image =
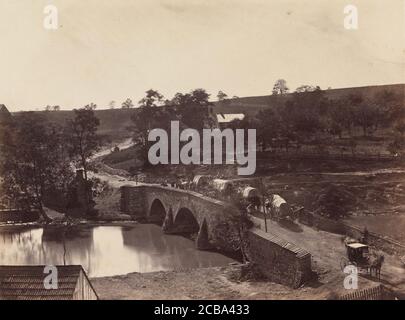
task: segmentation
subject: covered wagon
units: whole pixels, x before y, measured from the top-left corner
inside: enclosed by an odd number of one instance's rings
[[[222,195],[225,196],[230,196],[234,191],[234,186],[232,182],[233,181],[222,179],[214,179],[212,182],[212,187]]]
[[[292,219],[293,217],[293,211],[290,206],[286,201],[286,200],[279,195],[275,194],[274,194],[266,202],[266,206],[270,213],[271,217],[277,220],[288,219]]]
[[[242,194],[243,198],[247,200],[250,206],[257,210],[260,208],[261,203],[260,196],[261,198],[259,190],[253,187],[249,186],[243,189]]]
[[[196,175],[193,179],[192,185],[194,189],[202,188],[203,187],[207,187],[212,179],[212,177],[208,175]]]

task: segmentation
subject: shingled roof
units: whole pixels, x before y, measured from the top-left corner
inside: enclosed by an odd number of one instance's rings
[[[0,300],[71,300],[75,291],[82,268],[80,265],[74,265],[70,266],[56,266],[58,271],[58,289],[45,289],[44,284],[44,280],[47,275],[44,271],[45,266],[0,266]]]

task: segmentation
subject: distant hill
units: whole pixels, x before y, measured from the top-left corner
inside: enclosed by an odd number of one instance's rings
[[[228,114],[242,113],[253,116],[260,110],[271,107],[276,107],[283,104],[287,99],[291,97],[291,93],[281,96],[275,96],[271,95],[263,96],[245,97],[228,99],[223,102],[214,102],[214,112]],[[117,109],[95,110],[95,114],[100,120],[100,124],[99,133],[109,137],[113,140],[117,140],[127,138],[131,136],[130,132],[126,128],[132,125],[131,115],[136,112],[137,108],[131,109]],[[332,99],[336,99],[344,97],[350,94],[360,94],[365,97],[373,97],[377,92],[381,92],[385,90],[392,91],[405,97],[405,84],[396,84],[392,85],[370,86],[324,90],[326,97]],[[39,111],[43,114],[51,121],[58,124],[63,125],[67,119],[70,119],[74,116],[72,111]],[[9,113],[7,109],[4,105],[0,105],[0,117],[8,117]],[[18,116],[19,112],[13,114]]]
[[[281,105],[293,95],[290,93],[282,96],[278,95],[254,96],[228,99],[225,101],[215,103],[215,111],[218,113],[244,113],[249,115],[253,115],[258,111],[265,108],[274,107]],[[351,94],[359,94],[365,97],[374,97],[376,93],[382,92],[386,90],[402,95],[405,102],[405,84],[395,84],[391,85],[369,86],[322,90],[327,98],[333,100],[345,97]]]
[[[131,136],[131,134],[126,128],[132,124],[131,116],[135,111],[137,109],[107,109],[105,110],[95,110],[95,115],[100,121],[99,134],[108,137],[113,140],[122,140]],[[74,115],[73,111],[39,111],[39,113],[43,114],[48,120],[56,124],[60,125],[64,125],[68,119],[72,119]],[[18,112],[13,114],[17,117],[21,113]]]

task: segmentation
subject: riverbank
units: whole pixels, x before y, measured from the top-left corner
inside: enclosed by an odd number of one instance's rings
[[[256,280],[240,281],[241,265],[231,264],[223,267],[214,267],[172,271],[145,273],[132,273],[120,276],[96,278],[91,279],[92,283],[100,298],[108,300],[186,300],[190,299],[197,300],[224,300],[228,299],[235,300],[241,299],[288,300],[321,300],[335,298],[348,292],[343,289],[343,277],[337,277],[321,283],[316,281],[298,289],[294,289],[278,284],[266,281]],[[359,282],[359,289],[371,288],[377,284],[360,277]]]
[[[69,226],[72,227],[87,227],[106,226],[104,227],[110,226],[131,227],[135,226],[140,223],[136,222],[138,221],[130,220],[83,220]],[[21,229],[47,228],[66,226],[62,223],[57,222],[49,224],[42,222],[35,222],[33,223],[10,223],[0,224],[0,231],[17,231]]]

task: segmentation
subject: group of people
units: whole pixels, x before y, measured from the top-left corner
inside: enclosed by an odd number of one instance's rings
[[[183,190],[190,190],[191,188],[192,182],[184,179],[180,179],[180,181],[174,181],[168,182],[167,180],[161,183],[160,185],[165,187],[169,187],[176,188]]]

